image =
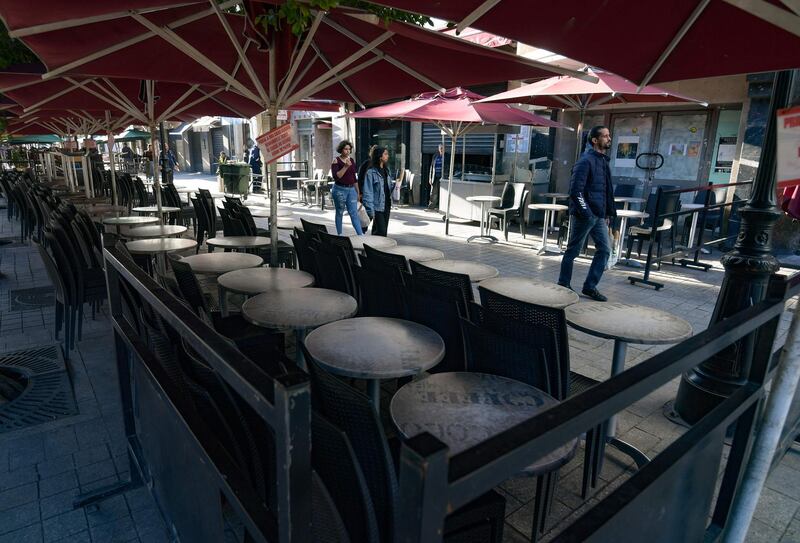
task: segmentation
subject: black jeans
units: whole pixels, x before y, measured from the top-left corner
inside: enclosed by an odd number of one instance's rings
[[[440,186],[441,174],[434,177],[434,180],[430,190],[429,203],[428,207],[432,209],[439,209],[439,192]]]
[[[371,234],[381,236],[387,236],[390,210],[386,210],[382,212],[375,212],[372,226],[371,230]]]

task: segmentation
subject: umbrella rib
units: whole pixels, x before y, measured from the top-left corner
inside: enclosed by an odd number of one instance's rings
[[[800,38],[800,17],[793,15],[785,10],[762,0],[724,0],[725,2],[742,10],[754,16],[794,35]],[[785,5],[786,3],[795,14],[800,10],[800,3],[793,1],[782,0]]]
[[[796,15],[800,16],[800,0],[781,0],[781,4],[782,3],[788,8],[793,11]]]
[[[701,0],[690,16],[684,23],[676,35],[675,35],[670,43],[647,73],[636,89],[637,93],[641,91],[650,81],[666,60],[671,54],[711,1],[709,0]]]
[[[150,30],[203,67],[233,87],[238,89],[254,102],[259,103],[260,98],[219,66],[178,35],[172,30],[167,27],[159,27],[144,17],[136,13],[132,13],[132,17],[138,22]]]
[[[176,108],[187,98],[196,90],[199,88],[199,84],[193,85],[183,94],[164,111],[159,117],[159,121],[166,120],[172,113],[175,108]]]
[[[225,16],[220,9],[216,0],[209,0],[209,1],[229,39],[237,52],[239,58],[247,73],[254,85],[256,89],[264,107],[269,103],[269,99],[263,86],[260,80],[257,76],[250,61],[247,57],[243,49]]]
[[[294,92],[290,97],[285,100],[285,103],[290,105],[310,95],[314,92],[329,85],[339,77],[344,77],[344,74],[337,76],[337,72],[359,59],[374,49],[379,45],[394,35],[394,32],[387,31],[368,43],[363,43],[361,49],[351,55],[298,91]],[[327,82],[327,85],[322,84]]]
[[[124,111],[129,109],[125,106],[107,97],[88,87],[89,86],[85,83],[78,82],[69,77],[65,77],[64,79],[69,82],[77,85],[90,94],[114,106],[123,110]],[[130,110],[127,112],[146,122],[147,120],[143,114],[137,110]]]
[[[466,16],[457,24],[456,33],[459,34],[465,30],[470,25],[479,19],[494,7],[501,0],[485,0],[482,4]]]
[[[107,78],[103,78],[102,81],[109,87],[122,103],[127,105],[129,109],[138,110],[135,104],[115,85],[112,81]],[[99,84],[101,83],[96,81],[95,86],[104,91],[110,96],[112,96],[112,93],[110,93]]]
[[[381,60],[381,57],[375,57],[360,63],[354,67],[312,88],[306,87],[286,99],[285,104],[291,105],[308,97],[319,91],[345,79],[371,66]]]
[[[287,94],[292,94],[299,84],[304,78],[312,66],[314,66],[319,55],[315,55],[306,65],[301,71],[290,85]]]
[[[79,85],[79,83],[71,81],[72,85],[40,101],[33,105],[22,109],[26,112],[38,108],[43,105],[61,97],[62,96],[76,89]]]
[[[340,82],[342,86],[359,106],[363,109],[366,108],[362,102],[348,84],[341,80]],[[317,55],[320,59],[329,69],[333,67],[324,54],[321,52],[316,44],[312,44],[312,46]]]
[[[173,117],[178,115],[190,108],[223,91],[223,88],[218,88],[197,99],[193,101],[170,113]],[[162,114],[160,120],[167,120]]]
[[[247,119],[249,117],[228,104],[224,103],[219,98],[210,95],[206,92],[201,90],[200,92],[205,96],[210,99],[222,106],[237,114],[241,118]]]
[[[112,20],[126,17],[131,13],[127,10],[99,15],[54,22],[31,26],[7,32],[11,38],[18,38],[60,30]],[[194,2],[185,2],[176,4],[140,9],[140,13],[148,13],[183,7],[191,4]]]
[[[410,68],[390,55],[386,54],[382,50],[374,48],[373,54],[382,56],[383,59],[405,72],[426,84],[435,90],[442,90],[444,87],[428,78],[422,74]],[[346,36],[363,47],[367,42],[342,26],[326,17],[324,22],[342,34]]]
[[[149,31],[91,54],[87,55],[53,70],[49,71],[42,75],[42,79],[47,79],[73,70],[78,67],[108,55],[136,44],[155,36],[154,32]],[[167,28],[174,29],[187,25],[213,14],[213,10],[210,8],[202,11],[174,21],[166,25]],[[240,4],[242,0],[230,0],[220,5],[220,9],[226,9],[234,5]],[[135,12],[129,12],[130,15]]]
[[[106,97],[107,102],[124,111],[135,112],[141,113],[139,109],[133,104],[120,92],[118,88],[109,81],[104,79],[107,85],[113,89],[113,91],[103,86],[97,81],[93,81],[95,87],[97,87],[97,91],[102,92]],[[87,86],[83,88],[88,92],[91,92]]]
[[[289,71],[282,85],[277,98],[277,102],[281,103],[283,98],[287,95],[290,85],[300,64],[308,49],[313,43],[314,37],[325,15],[325,11],[317,11],[315,15],[314,20],[306,36],[300,49],[295,56]],[[314,46],[315,51],[319,54],[319,50]]]

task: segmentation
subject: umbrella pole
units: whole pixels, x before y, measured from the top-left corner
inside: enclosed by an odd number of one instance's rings
[[[111,126],[110,117],[110,112],[106,110],[106,122],[108,127],[107,134],[107,141],[109,152],[110,171],[112,195],[112,203],[116,208],[118,205],[118,201],[115,168],[115,157],[113,141],[113,134],[110,127]]]
[[[151,144],[153,158],[152,156],[153,179],[153,192],[154,192],[159,224],[163,224],[162,203],[161,198],[158,167],[156,167],[158,154],[156,129],[155,124],[150,124]]]
[[[465,179],[465,161],[466,139],[466,134],[462,134],[462,161],[461,180],[464,181]]]
[[[496,155],[498,135],[495,132],[493,139],[492,165],[491,176],[491,182],[493,185],[495,181],[496,167]]]
[[[277,208],[278,200],[277,193],[278,189],[277,174],[277,160],[270,160],[269,164],[270,208],[270,216],[269,220],[270,230],[270,267],[278,267],[278,215]],[[269,94],[270,102],[268,110],[268,124],[267,131],[277,127],[278,100],[277,83],[277,74],[276,41],[275,38],[270,45],[268,53]]]
[[[579,121],[577,129],[577,136],[576,151],[575,160],[577,161],[580,157],[582,153],[581,145],[582,141],[582,135],[584,122],[585,110],[582,106],[580,109],[580,114]]]
[[[455,161],[455,156],[457,148],[457,135],[455,132],[451,132],[451,148],[450,165],[448,185],[448,189],[445,219],[445,235],[449,235],[450,209],[452,191],[453,177]]]

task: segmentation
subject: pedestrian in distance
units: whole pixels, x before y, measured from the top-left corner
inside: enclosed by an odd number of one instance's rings
[[[558,284],[570,289],[574,262],[589,235],[594,240],[595,253],[582,289],[582,294],[596,301],[605,302],[608,298],[600,293],[597,288],[611,253],[608,227],[609,223],[616,215],[613,194],[613,189],[608,152],[611,147],[612,137],[608,128],[604,126],[595,126],[590,131],[588,137],[590,146],[573,166],[569,192],[570,197],[569,204],[571,223],[568,245],[562,259]]]
[[[366,173],[363,190],[362,201],[367,214],[373,222],[371,231],[372,235],[386,236],[388,231],[388,225],[391,206],[388,165],[389,155],[388,149],[375,146],[371,156],[371,166]]]
[[[444,152],[444,145],[438,144],[437,151],[432,160],[429,176],[430,192],[428,210],[433,211],[437,210],[439,207],[439,196],[440,182],[443,174]]]

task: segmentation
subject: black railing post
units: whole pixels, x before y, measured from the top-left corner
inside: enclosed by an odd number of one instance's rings
[[[765,298],[769,277],[779,269],[779,263],[772,253],[772,232],[781,212],[776,206],[776,111],[788,104],[792,79],[792,71],[777,72],[773,86],[765,136],[758,170],[749,203],[741,210],[741,228],[733,250],[721,257],[726,272],[710,325],[719,322]],[[674,406],[676,413],[692,425],[747,381],[753,349],[753,336],[749,335],[683,375]]]
[[[395,529],[397,543],[441,543],[448,501],[448,458],[449,450],[445,444],[430,434],[424,433],[410,439],[402,446],[399,473],[399,507]]]

